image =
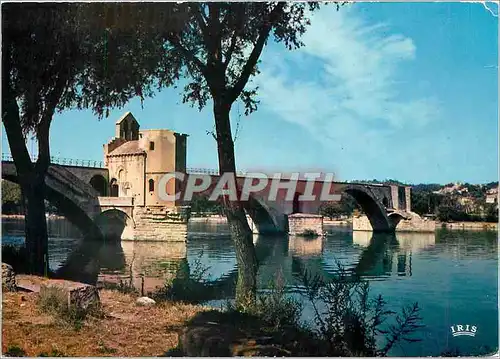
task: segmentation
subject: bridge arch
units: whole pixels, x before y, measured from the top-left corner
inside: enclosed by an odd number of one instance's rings
[[[262,200],[255,196],[250,195],[248,201],[244,202],[244,206],[247,214],[249,215],[259,234],[272,233],[282,232],[284,229],[282,223],[278,217],[270,207]]]
[[[388,232],[393,231],[395,227],[392,220],[388,216],[384,204],[377,200],[377,199],[371,192],[369,188],[361,185],[352,185],[346,187],[344,191],[353,197],[360,206],[368,218],[372,227],[373,231],[382,232]]]
[[[133,234],[135,226],[135,222],[128,214],[120,209],[113,208],[104,211],[98,214],[95,219],[95,223],[100,230],[103,236],[107,239],[117,240],[126,239],[133,239]]]
[[[96,174],[91,178],[89,182],[92,187],[98,192],[99,196],[106,196],[107,194],[107,188],[108,186],[105,177],[99,174]]]
[[[402,214],[398,211],[395,211],[390,213],[389,212],[388,217],[392,228],[396,228],[400,221],[404,219],[407,219],[407,217]]]
[[[56,165],[51,165],[48,170],[45,180],[45,191],[44,195],[45,199],[58,208],[59,211],[85,235],[98,236],[100,235],[98,228],[93,221],[93,217],[99,210],[99,204],[97,198],[97,192],[88,184],[84,182],[62,166]],[[13,162],[7,161],[2,161],[2,178],[15,183],[19,183],[17,171]]]

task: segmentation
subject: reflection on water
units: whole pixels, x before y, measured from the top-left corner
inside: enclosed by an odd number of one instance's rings
[[[289,236],[288,241],[289,246],[288,247],[289,253],[293,256],[321,256],[323,248],[323,238],[318,238],[310,239],[294,236]]]
[[[403,305],[418,301],[426,327],[421,334],[422,342],[409,344],[394,350],[390,355],[436,355],[448,348],[459,348],[463,354],[471,353],[479,346],[497,347],[498,335],[497,289],[498,277],[497,232],[470,232],[398,233],[394,235],[374,235],[368,232],[351,232],[330,227],[326,238],[309,239],[283,236],[254,236],[254,243],[259,263],[258,286],[264,290],[280,271],[284,276],[289,291],[296,293],[301,286],[301,274],[304,269],[327,278],[335,277],[338,263],[369,280],[373,295],[382,294],[394,311]],[[228,296],[233,295],[237,271],[234,247],[225,224],[190,223],[188,243],[140,242],[98,242],[82,238],[79,232],[63,220],[50,220],[49,256],[51,268],[67,278],[93,283],[129,281],[139,290],[142,286],[146,293],[164,285],[165,281],[171,279],[181,270],[193,270],[198,264],[208,269],[207,278],[210,282],[207,298],[210,304],[220,304]],[[23,242],[23,222],[2,220],[2,243],[19,244]],[[449,329],[451,325],[463,323],[477,325],[478,331],[475,338],[452,337]],[[304,319],[311,319],[311,309],[305,302]]]

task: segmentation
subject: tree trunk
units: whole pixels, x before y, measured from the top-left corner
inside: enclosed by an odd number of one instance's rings
[[[47,228],[45,214],[44,191],[44,182],[46,171],[40,171],[37,173],[28,153],[20,122],[18,105],[10,90],[4,93],[2,118],[6,132],[11,152],[16,168],[18,180],[25,203],[25,245],[28,253],[28,266],[32,274],[46,275],[48,268],[48,241]],[[1,87],[5,89],[6,85]]]
[[[238,278],[236,290],[236,302],[237,306],[243,309],[247,308],[255,303],[256,295],[256,279],[258,267],[256,255],[251,230],[247,222],[245,211],[239,199],[239,188],[238,191],[238,201],[223,200],[223,204],[224,212],[227,218],[236,253],[238,269]],[[236,174],[236,170],[234,152],[234,144],[232,138],[229,113],[231,106],[221,101],[214,99],[214,113],[216,128],[219,163],[219,171],[221,176],[226,172]]]
[[[26,248],[28,253],[30,269],[33,274],[43,275],[47,275],[49,267],[48,254],[48,240],[47,225],[45,213],[44,192],[45,188],[44,179],[45,175],[35,174],[30,182],[23,187],[27,201],[27,205],[25,213],[26,219],[25,218]]]

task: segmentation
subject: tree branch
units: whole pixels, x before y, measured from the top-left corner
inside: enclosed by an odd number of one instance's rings
[[[220,4],[212,1],[209,5],[209,20],[208,20],[210,32],[209,40],[207,48],[209,49],[208,56],[207,65],[211,67],[211,70],[217,72],[220,76],[224,78],[224,88],[225,86],[225,77],[222,71],[222,53],[221,35],[220,8]]]
[[[255,45],[249,57],[242,70],[242,72],[239,78],[228,92],[228,97],[229,103],[233,103],[241,93],[246,85],[253,71],[262,52],[265,43],[273,26],[273,24],[277,17],[283,10],[286,4],[285,2],[279,2],[270,13],[268,18],[264,22],[261,28]]]
[[[198,58],[196,56],[192,51],[190,51],[183,46],[182,45],[177,37],[173,33],[169,33],[167,36],[167,40],[179,51],[183,53],[183,54],[189,61],[193,62],[198,69],[204,76],[207,80],[208,83],[209,76],[210,76],[207,71],[207,66]]]
[[[31,160],[25,141],[20,119],[19,108],[14,91],[10,84],[11,70],[10,54],[11,48],[11,44],[7,43],[4,46],[4,64],[2,80],[2,121],[5,127],[7,138],[13,159],[16,166],[17,173],[20,178],[25,178],[27,173],[32,171]]]
[[[202,6],[200,3],[197,7],[196,5],[193,13],[196,19],[197,24],[200,28],[205,44],[208,44],[210,40],[207,32],[208,28],[207,29],[207,24],[204,19],[204,17],[202,13]]]
[[[50,165],[50,157],[49,136],[51,123],[56,108],[66,87],[69,76],[69,69],[65,69],[67,71],[60,74],[57,79],[52,90],[48,95],[43,111],[41,115],[41,120],[36,129],[38,148],[38,158],[35,167],[35,171],[39,173],[45,173]]]
[[[238,10],[236,17],[237,17],[236,25],[237,27],[234,31],[232,37],[231,36],[230,46],[225,56],[225,61],[223,62],[223,66],[224,72],[225,72],[231,60],[234,51],[236,47],[238,36],[243,28],[243,20],[242,22],[243,17],[242,10],[244,10],[244,7],[239,7]],[[227,26],[226,19],[225,17],[223,24],[223,26]]]

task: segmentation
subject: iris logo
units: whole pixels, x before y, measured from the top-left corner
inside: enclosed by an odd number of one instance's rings
[[[453,337],[460,336],[470,336],[475,337],[477,331],[477,327],[475,325],[471,325],[467,324],[468,325],[454,325],[450,327]]]

